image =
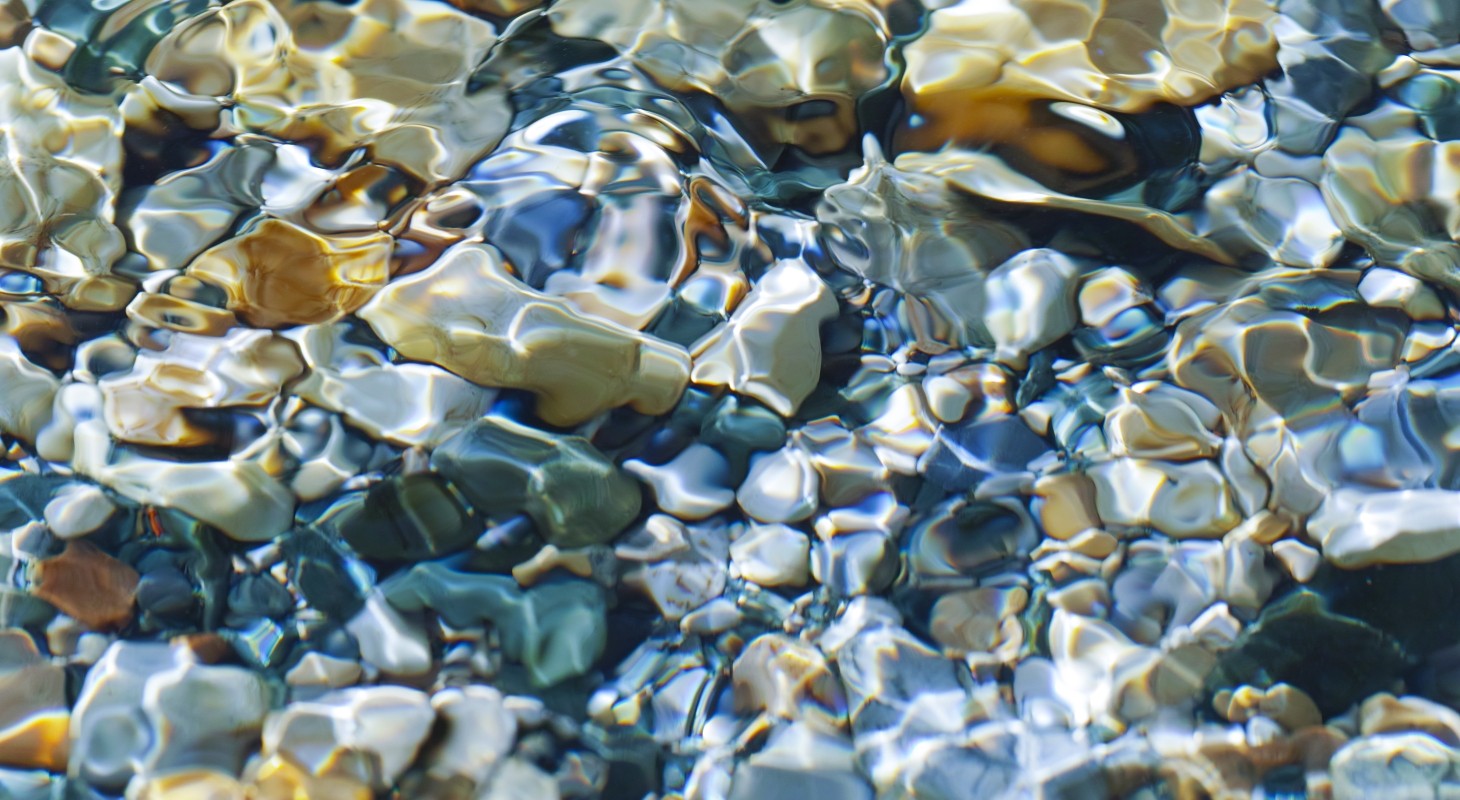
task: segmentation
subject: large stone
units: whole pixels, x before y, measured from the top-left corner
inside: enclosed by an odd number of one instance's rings
[[[836,315],[837,302],[823,281],[804,263],[784,260],[771,268],[727,321],[693,345],[694,366],[691,378],[700,385],[724,386],[759,400],[782,416],[792,416],[819,382],[821,353],[819,326]]]
[[[496,249],[468,242],[450,249],[427,270],[392,281],[358,312],[380,337],[407,358],[434,363],[480,385],[525,389],[538,395],[537,413],[554,425],[575,425],[623,404],[647,414],[662,414],[674,407],[689,378],[689,358],[682,348],[578,311],[565,300],[538,292],[514,278]]]
[[[264,726],[262,758],[282,755],[317,777],[341,777],[367,784],[379,791],[392,787],[414,758],[430,732],[436,716],[427,696],[420,691],[397,686],[373,686],[342,689],[310,701],[298,701],[270,715]]]
[[[87,675],[72,715],[70,734],[71,758],[69,773],[98,787],[119,790],[136,774],[145,777],[183,768],[212,768],[237,775],[254,745],[273,698],[260,675],[238,667],[203,665],[193,649],[161,643],[119,642],[112,645]]]
[[[576,547],[607,542],[625,528],[639,513],[641,498],[639,486],[584,438],[547,433],[500,417],[485,417],[444,444],[432,455],[432,467],[452,481],[481,514],[500,519],[524,512],[533,519],[543,539],[559,547]]]

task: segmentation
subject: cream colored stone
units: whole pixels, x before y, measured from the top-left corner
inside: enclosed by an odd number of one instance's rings
[[[829,289],[811,269],[800,261],[782,261],[770,268],[728,320],[700,339],[691,348],[694,364],[690,379],[700,385],[723,386],[761,401],[782,416],[791,416],[819,382],[821,358],[819,326],[834,316],[838,306]]]
[[[1370,492],[1346,487],[1332,491],[1308,522],[1307,534],[1320,545],[1324,556],[1330,563],[1348,569],[1387,563],[1421,563],[1436,560],[1460,551],[1460,493],[1438,489],[1424,489]]]
[[[512,277],[496,249],[478,243],[454,246],[427,270],[393,281],[358,312],[378,335],[407,358],[435,363],[479,385],[526,389],[539,396],[538,414],[551,424],[575,425],[624,403],[645,414],[663,414],[673,407],[689,378],[689,360],[683,349],[612,323],[585,316],[561,299],[538,293]]]
[[[820,479],[807,454],[799,447],[792,445],[771,453],[756,456],[744,481],[737,492],[737,501],[746,514],[757,521],[768,523],[798,522],[811,517],[816,511],[819,503]]]
[[[1224,481],[1214,462],[1206,460],[1181,463],[1173,463],[1127,458],[1095,465],[1087,471],[1096,488],[1096,504],[1101,520],[1107,525],[1131,527],[1153,527],[1175,538],[1219,537],[1240,523],[1241,518],[1234,507]]]
[[[269,218],[200,254],[187,268],[187,274],[222,288],[227,294],[227,308],[250,326],[269,329],[332,322],[358,309],[388,281],[393,238],[383,233],[321,235],[286,221]]]

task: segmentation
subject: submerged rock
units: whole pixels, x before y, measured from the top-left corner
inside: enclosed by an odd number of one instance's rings
[[[608,542],[638,516],[642,497],[638,485],[591,444],[586,438],[548,433],[500,417],[484,417],[436,449],[431,460],[433,468],[453,483],[480,514],[502,520],[521,512],[531,517],[543,539],[559,547],[578,547]]]
[[[659,414],[672,408],[689,379],[689,358],[682,348],[578,311],[563,300],[535,291],[513,277],[496,249],[470,242],[452,248],[427,270],[391,282],[358,312],[380,337],[408,358],[435,363],[479,385],[526,389],[539,396],[538,414],[551,424],[574,425],[625,403],[644,413]]]
[[[1407,656],[1399,643],[1383,631],[1356,619],[1331,612],[1320,595],[1301,589],[1269,605],[1255,623],[1244,632],[1232,649],[1222,656],[1206,685],[1210,687],[1234,686],[1240,683],[1265,686],[1284,681],[1308,693],[1325,717],[1340,713],[1372,693],[1390,688],[1406,668]],[[1311,669],[1316,662],[1326,665],[1322,670]]]

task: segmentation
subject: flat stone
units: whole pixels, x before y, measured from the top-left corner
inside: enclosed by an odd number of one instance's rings
[[[689,379],[689,358],[682,348],[582,312],[564,300],[535,291],[511,276],[496,249],[473,242],[454,246],[426,270],[392,281],[357,313],[379,336],[407,358],[434,363],[480,385],[523,389],[539,395],[538,414],[548,423],[563,426],[581,423],[612,408],[626,404],[645,414],[663,414],[674,406]]]
[[[446,723],[446,736],[426,754],[427,772],[444,780],[454,776],[465,777],[473,786],[482,786],[510,752],[517,735],[517,720],[506,708],[502,694],[492,687],[473,685],[468,687],[447,689],[433,695],[430,701],[439,719]]]
[[[1438,489],[1419,489],[1384,492],[1366,492],[1357,489],[1341,488],[1331,492],[1308,522],[1308,535],[1318,542],[1326,559],[1333,564],[1349,569],[1385,563],[1413,563],[1433,561],[1460,552],[1460,493]]]
[[[392,477],[371,486],[356,514],[338,524],[338,529],[354,550],[364,557],[388,561],[416,561],[436,557],[468,547],[475,542],[483,525],[461,502],[456,493],[441,476],[428,473],[414,473]]]
[[[813,516],[819,504],[820,478],[806,453],[798,447],[788,447],[754,458],[749,473],[737,492],[737,501],[746,514],[758,521],[768,523],[781,523],[801,521]]]
[[[133,617],[134,600],[139,578],[136,570],[82,539],[69,541],[61,555],[36,562],[31,568],[32,592],[92,630],[115,630],[125,627]]]
[[[240,667],[203,665],[193,649],[161,643],[115,642],[88,673],[72,714],[70,737],[73,746],[70,772],[96,786],[120,790],[135,773],[145,778],[179,769],[210,768],[237,775],[254,744],[273,699],[260,674]]]
[[[421,628],[404,619],[378,590],[367,595],[360,611],[345,624],[346,630],[359,642],[361,659],[389,674],[408,676],[425,675],[433,668],[433,657],[429,641]]]
[[[660,510],[684,520],[702,520],[730,507],[735,501],[735,492],[727,486],[729,463],[723,456],[707,445],[692,444],[668,463],[661,465],[652,465],[640,460],[632,460],[624,463],[624,469],[648,485]]]

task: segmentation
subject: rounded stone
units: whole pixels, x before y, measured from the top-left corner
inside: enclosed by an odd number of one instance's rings
[[[506,419],[487,416],[442,445],[432,456],[431,466],[455,485],[479,513],[501,520],[522,512],[531,517],[544,541],[559,547],[568,548],[608,542],[638,516],[642,496],[637,485],[583,437],[552,434]]]

